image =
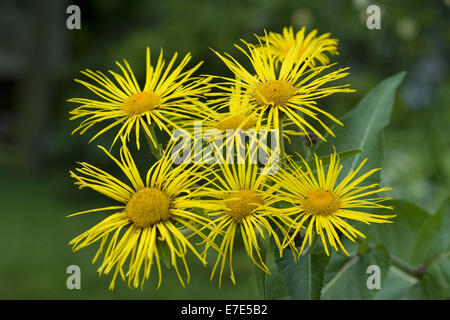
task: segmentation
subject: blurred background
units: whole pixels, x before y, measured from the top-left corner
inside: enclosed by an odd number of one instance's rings
[[[385,156],[383,184],[393,186],[393,196],[412,202],[432,214],[449,193],[450,169],[450,136],[449,132],[450,108],[449,46],[450,42],[450,0],[421,1],[311,0],[200,0],[142,1],[96,0],[83,2],[55,1],[0,0],[0,299],[128,298],[195,299],[250,299],[258,297],[252,267],[242,250],[238,250],[234,261],[238,285],[233,286],[225,273],[223,287],[218,291],[216,281],[210,283],[202,266],[192,258],[192,278],[189,287],[182,289],[172,269],[165,273],[161,289],[156,291],[154,281],[147,282],[144,291],[127,289],[126,283],[118,282],[115,292],[108,291],[110,276],[98,277],[91,260],[97,248],[93,247],[74,254],[66,243],[101,219],[100,215],[91,214],[68,219],[67,214],[112,203],[108,199],[86,190],[78,191],[67,173],[76,166],[76,161],[86,161],[115,173],[119,172],[95,145],[111,143],[108,135],[88,145],[90,134],[70,136],[71,132],[79,122],[69,121],[69,112],[74,106],[65,101],[73,97],[93,97],[88,91],[73,81],[81,69],[116,70],[114,63],[126,57],[139,79],[144,79],[145,47],[150,46],[155,53],[163,46],[166,55],[191,52],[195,63],[201,60],[205,62],[200,72],[227,75],[228,71],[209,48],[228,52],[243,58],[233,46],[241,38],[253,42],[253,34],[263,34],[264,30],[280,32],[284,26],[317,28],[320,34],[329,32],[339,40],[340,55],[334,59],[342,66],[352,67],[347,81],[357,93],[336,95],[323,102],[338,117],[345,114],[379,81],[402,70],[409,72],[397,95],[391,123],[385,131]],[[366,26],[366,8],[372,3],[382,8],[381,30],[369,30]],[[81,290],[67,290],[66,285],[66,267],[73,264],[81,266]],[[81,8],[81,30],[68,30],[66,7],[75,3]]]

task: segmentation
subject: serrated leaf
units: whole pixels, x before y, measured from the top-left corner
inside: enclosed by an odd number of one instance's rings
[[[295,264],[292,254],[286,249],[282,258],[277,255],[275,261],[281,275],[284,279],[290,295],[292,299],[307,300],[313,300],[320,299],[320,295],[323,283],[323,278],[329,258],[324,252],[323,248],[316,246],[309,255],[300,257],[299,261]]]
[[[271,244],[274,250],[269,250],[267,253],[266,263],[268,267],[271,271],[271,275],[266,276],[266,298],[272,300],[291,299],[288,290],[286,283],[279,271],[275,261],[275,256],[279,255],[279,252],[274,243],[273,238]]]
[[[331,153],[332,149],[331,145],[335,146],[336,150],[341,150],[362,149],[363,153],[356,155],[352,161],[344,165],[343,174],[355,168],[366,156],[368,160],[362,172],[372,168],[378,168],[382,166],[383,155],[382,144],[382,134],[383,130],[389,122],[394,102],[395,94],[397,88],[405,76],[407,72],[401,72],[382,81],[365,96],[343,119],[344,127],[336,126],[332,129],[337,137],[333,140],[331,136],[327,136],[328,143],[320,142],[316,145],[314,149],[316,153],[321,154]],[[375,174],[365,181],[375,182],[379,181],[379,174]]]

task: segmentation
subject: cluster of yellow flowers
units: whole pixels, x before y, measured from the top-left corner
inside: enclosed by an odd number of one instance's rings
[[[247,69],[231,55],[214,52],[234,74],[234,78],[214,76],[193,76],[201,64],[187,69],[191,57],[189,53],[176,65],[177,53],[165,64],[162,49],[155,66],[151,64],[150,49],[146,51],[146,79],[142,89],[126,60],[117,64],[122,73],[110,71],[110,75],[87,69],[81,73],[92,81],[75,80],[98,96],[97,100],[78,98],[67,100],[80,105],[71,111],[72,119],[84,119],[74,131],[83,133],[94,125],[103,126],[91,139],[111,130],[117,130],[109,151],[100,147],[119,167],[129,181],[125,182],[96,167],[83,162],[71,174],[80,188],[90,188],[116,201],[115,205],[76,213],[71,216],[92,212],[114,212],[70,242],[75,251],[100,241],[100,246],[93,262],[103,254],[103,260],[98,270],[99,274],[114,274],[109,288],[113,289],[118,274],[131,287],[137,287],[148,279],[154,265],[159,275],[158,288],[162,280],[161,262],[166,259],[176,272],[183,287],[190,277],[186,256],[188,250],[206,265],[206,253],[213,249],[218,253],[210,278],[219,270],[219,283],[227,260],[229,264],[231,281],[235,282],[232,264],[233,249],[237,234],[254,264],[266,272],[271,273],[263,260],[258,237],[272,237],[281,255],[284,248],[290,248],[296,257],[301,255],[306,244],[316,237],[321,239],[325,252],[329,254],[328,246],[347,253],[337,232],[353,241],[363,234],[350,225],[349,220],[383,223],[393,215],[383,216],[359,211],[365,208],[389,208],[380,203],[388,198],[373,198],[377,193],[388,190],[375,184],[361,185],[378,168],[356,177],[365,161],[344,177],[339,177],[342,166],[336,153],[330,155],[327,171],[316,154],[314,169],[300,156],[281,156],[282,164],[276,175],[262,175],[259,166],[248,161],[236,163],[200,164],[182,163],[174,166],[171,156],[175,144],[169,142],[164,150],[157,141],[155,127],[169,135],[176,129],[189,127],[193,120],[203,120],[204,129],[213,128],[224,132],[229,129],[271,129],[282,131],[281,140],[296,134],[308,135],[312,133],[323,140],[322,129],[334,136],[332,131],[319,117],[325,117],[341,125],[340,121],[317,104],[319,99],[337,92],[353,92],[347,85],[329,86],[328,83],[346,76],[345,68],[331,71],[330,57],[337,54],[337,41],[326,34],[318,36],[316,31],[306,34],[304,28],[295,33],[292,28],[284,28],[282,34],[271,32],[256,37],[255,45],[243,41],[243,46],[235,46],[246,56],[251,67]],[[139,173],[127,144],[134,128],[136,147],[140,149],[140,134],[142,130],[158,160],[147,171],[145,177]],[[112,156],[111,149],[118,139],[121,144],[119,156]],[[300,248],[294,241],[299,232],[304,235]]]

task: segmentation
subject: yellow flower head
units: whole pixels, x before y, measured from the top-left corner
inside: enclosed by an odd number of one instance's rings
[[[242,88],[238,82],[236,85],[231,88],[232,93],[229,100],[209,98],[207,103],[196,108],[196,118],[193,118],[188,121],[181,122],[181,119],[177,119],[182,127],[194,133],[194,126],[195,122],[201,120],[202,122],[203,131],[210,129],[216,129],[223,133],[227,130],[236,130],[240,129],[245,130],[254,128],[257,120],[251,112],[248,99],[245,95],[242,95]],[[213,97],[219,95],[217,92],[212,92],[207,94],[208,96]]]
[[[346,220],[357,220],[368,224],[372,222],[377,223],[391,223],[387,219],[394,217],[396,215],[380,215],[363,212],[361,209],[385,208],[392,209],[379,203],[391,198],[369,197],[391,189],[387,187],[380,188],[378,184],[360,185],[363,181],[380,169],[373,169],[355,179],[355,177],[367,160],[366,159],[354,170],[338,181],[339,174],[342,169],[338,155],[334,152],[330,157],[330,163],[326,173],[322,162],[315,154],[316,170],[316,176],[309,165],[302,159],[303,167],[288,157],[288,168],[280,168],[277,174],[272,177],[278,192],[277,196],[280,201],[288,201],[293,207],[286,209],[281,209],[285,212],[296,214],[294,227],[294,231],[290,236],[285,238],[285,246],[291,243],[299,231],[307,224],[306,231],[301,247],[300,254],[307,242],[311,245],[312,234],[314,229],[316,234],[320,237],[327,255],[329,254],[327,242],[337,251],[339,246],[347,255],[348,253],[341,242],[337,230],[354,242],[358,235],[365,238],[364,234],[352,227]]]
[[[141,126],[154,145],[157,146],[154,136],[153,129],[155,125],[169,134],[171,133],[169,127],[179,127],[169,118],[173,115],[185,120],[191,118],[193,105],[200,105],[198,98],[208,91],[208,78],[191,77],[193,73],[198,69],[201,63],[190,69],[184,70],[191,58],[190,54],[186,55],[178,65],[174,67],[178,54],[175,53],[169,63],[165,65],[162,49],[155,68],[150,64],[150,48],[147,48],[146,59],[146,78],[144,87],[141,89],[128,63],[124,58],[124,66],[116,61],[123,75],[110,71],[116,83],[99,71],[93,71],[88,69],[80,72],[92,80],[95,84],[83,80],[75,79],[102,99],[98,100],[79,98],[75,98],[67,100],[82,105],[69,112],[73,115],[70,120],[84,118],[80,125],[74,130],[72,134],[78,131],[82,134],[89,128],[98,123],[102,123],[104,127],[94,135],[91,141],[112,128],[120,126],[112,144],[113,146],[119,136],[124,135],[128,139],[133,128],[135,129],[136,143],[139,149],[139,132]]]
[[[299,59],[297,53],[302,44],[297,41],[278,67],[274,55],[266,50],[261,50],[253,45],[243,41],[247,50],[236,45],[250,60],[253,70],[247,70],[234,58],[227,54],[223,55],[215,52],[219,57],[234,74],[236,78],[218,77],[224,80],[218,87],[225,90],[223,101],[228,101],[234,96],[233,89],[227,89],[228,84],[232,88],[238,83],[242,84],[243,89],[241,94],[248,98],[248,105],[257,118],[256,128],[278,129],[280,121],[285,118],[293,123],[306,135],[309,129],[324,141],[325,137],[310,123],[310,119],[314,120],[320,124],[329,134],[334,135],[330,128],[320,119],[318,115],[323,115],[341,125],[343,124],[330,114],[317,106],[317,99],[339,92],[354,92],[345,85],[325,87],[326,83],[346,77],[347,73],[342,72],[349,68],[341,68],[335,71],[324,74],[322,72],[333,65],[330,65],[308,68],[309,62],[317,56],[321,51],[313,47],[308,47]],[[260,45],[268,48],[270,44],[266,43]]]
[[[188,282],[190,277],[185,257],[189,248],[204,264],[204,259],[196,250],[180,229],[196,233],[205,240],[205,236],[199,232],[195,225],[203,226],[208,224],[209,220],[192,212],[192,208],[197,206],[198,202],[194,198],[193,186],[199,180],[199,176],[195,174],[196,168],[188,168],[183,164],[173,168],[170,156],[170,146],[166,151],[163,157],[148,169],[145,181],[141,178],[123,137],[123,145],[120,151],[120,159],[116,159],[104,149],[100,147],[118,166],[128,179],[128,183],[123,182],[111,175],[87,163],[80,163],[81,167],[70,173],[80,188],[90,188],[118,202],[118,205],[94,209],[73,214],[72,216],[89,212],[108,211],[112,210],[117,211],[74,239],[70,242],[75,252],[100,240],[100,246],[94,258],[93,264],[104,251],[103,261],[98,270],[99,274],[107,274],[114,269],[114,274],[111,282],[110,289],[114,288],[116,277],[120,274],[123,280],[127,278],[129,286],[137,287],[142,276],[141,287],[149,277],[152,268],[155,264],[159,275],[158,289],[161,284],[162,275],[161,268],[162,250],[167,250],[170,257],[170,263],[174,268],[183,287],[184,282],[177,264],[178,259],[182,261]],[[129,267],[127,271],[123,270],[126,263]]]
[[[220,267],[219,280],[219,285],[221,284],[222,276],[226,261],[229,257],[230,279],[235,283],[232,261],[236,232],[241,235],[247,253],[252,262],[263,271],[271,274],[261,255],[261,249],[257,239],[258,236],[265,237],[265,235],[273,238],[282,255],[282,246],[273,224],[284,235],[286,235],[285,225],[291,225],[293,221],[286,215],[275,210],[271,206],[274,201],[272,195],[265,183],[267,176],[261,175],[257,164],[251,164],[248,152],[243,164],[235,164],[221,163],[217,169],[211,171],[211,176],[207,177],[208,185],[201,187],[200,193],[209,199],[203,200],[202,206],[207,214],[212,218],[212,224],[211,231],[208,236],[211,243],[219,239],[217,259],[211,274],[212,281],[217,268]],[[208,249],[210,244],[206,244],[205,253]]]
[[[235,85],[229,89],[230,93],[226,100],[221,98],[210,101],[214,108],[210,108],[211,112],[207,119],[212,121],[208,127],[215,127],[224,132],[228,129],[235,130],[240,129],[244,130],[251,129],[257,129],[256,125],[258,120],[251,103],[251,95],[246,92],[237,78]],[[301,135],[301,133],[290,130],[286,130],[285,135],[289,140],[289,135]],[[284,128],[294,123],[286,121],[283,125]],[[211,93],[208,95],[217,96],[224,95],[221,93]],[[222,113],[216,112],[222,110],[224,109],[227,111]]]
[[[298,59],[302,58],[308,48],[313,48],[308,52],[315,52],[315,56],[308,61],[311,67],[315,67],[317,60],[322,66],[331,63],[327,54],[334,55],[338,55],[337,46],[339,40],[330,38],[330,32],[317,37],[317,31],[315,29],[308,34],[306,34],[305,26],[295,33],[294,32],[292,27],[284,27],[282,33],[270,32],[266,35],[258,37],[259,39],[263,41],[267,38],[268,46],[262,46],[263,50],[268,50],[271,54],[275,56],[278,61],[283,61],[289,52],[291,48],[295,48],[295,54]]]
[[[209,146],[219,152],[232,145],[237,146],[244,146],[247,140],[250,145],[255,144],[267,151],[268,146],[267,143],[260,143],[260,137],[266,140],[270,139],[269,133],[258,131],[257,124],[258,120],[257,116],[253,111],[250,104],[250,96],[244,93],[238,80],[236,85],[231,88],[231,93],[228,99],[209,99],[207,107],[197,108],[197,119],[181,122],[180,126],[188,131],[186,132],[195,141],[202,141],[202,148],[197,151],[202,151]],[[288,120],[283,122],[283,136],[291,144],[290,137],[303,135],[305,134],[296,130],[295,125],[292,121]],[[222,95],[222,93],[213,92],[208,94],[210,96]],[[232,156],[231,152],[233,148],[229,148],[228,156]],[[265,121],[261,127],[265,128]]]

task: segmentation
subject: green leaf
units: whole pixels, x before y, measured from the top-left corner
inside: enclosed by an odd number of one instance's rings
[[[261,257],[263,261],[266,261],[271,244],[271,238],[266,229],[262,229],[264,234],[262,234],[256,229],[256,238],[258,246],[260,250]],[[255,270],[258,291],[261,299],[267,299],[267,275],[264,271],[259,268],[255,266],[254,268]]]
[[[448,198],[437,212],[426,221],[416,241],[412,254],[412,261],[417,264],[423,265],[425,271],[420,284],[420,288],[424,298],[439,299],[445,299],[450,298],[450,204],[450,198]]]
[[[411,263],[412,250],[420,231],[424,224],[430,216],[429,214],[416,206],[401,200],[391,200],[384,203],[385,205],[392,206],[394,210],[384,209],[378,209],[376,213],[381,215],[386,214],[386,215],[397,214],[395,218],[391,219],[393,223],[385,224],[373,224],[367,225],[363,224],[357,229],[367,235],[370,240],[373,244],[382,244],[390,253],[407,262]]]
[[[277,265],[275,261],[275,256],[279,256],[279,251],[272,240],[271,245],[273,246],[273,250],[269,250],[267,254],[266,264],[271,271],[271,275],[266,276],[266,298],[272,300],[291,299],[285,280],[279,271]]]
[[[167,269],[170,269],[171,266],[170,249],[166,242],[164,241],[158,241],[157,244],[158,253],[160,257],[161,260]]]
[[[401,72],[384,80],[369,92],[343,119],[344,127],[336,126],[332,129],[337,138],[332,140],[330,135],[326,136],[328,143],[319,142],[314,148],[316,153],[321,154],[331,153],[332,149],[330,145],[334,145],[338,151],[343,150],[360,149],[364,152],[355,156],[353,161],[344,165],[343,173],[356,168],[363,159],[367,156],[368,160],[361,173],[373,168],[378,168],[382,166],[383,155],[382,144],[382,136],[383,130],[389,122],[397,88],[405,76],[407,72]],[[379,181],[379,175],[375,174],[366,181]]]
[[[400,201],[396,201],[396,212],[399,216],[395,223],[382,232],[371,232],[372,239],[378,239],[377,243],[383,243],[388,244],[391,253],[407,262],[412,263],[413,267],[422,266],[424,272],[419,281],[407,275],[392,265],[386,289],[384,287],[376,298],[383,299],[396,299],[400,298],[415,299],[445,299],[450,298],[450,238],[447,233],[450,226],[449,217],[449,201],[447,201],[435,215],[431,216],[413,205]]]
[[[450,198],[448,198],[434,215],[429,218],[422,228],[413,250],[413,261],[419,263],[432,263],[437,259],[439,259],[444,254],[450,253]]]
[[[430,216],[429,214],[416,206],[401,200],[385,201],[385,204],[394,207],[394,210],[382,209],[377,210],[377,214],[396,214],[397,216],[392,219],[393,224],[374,224],[368,225],[362,224],[356,228],[367,235],[372,244],[384,246],[390,254],[402,260],[413,268],[417,266],[412,265],[412,253],[414,245],[424,224]],[[418,280],[395,266],[391,264],[387,280],[381,289],[376,295],[375,299],[403,299],[409,297],[412,290],[419,283]]]
[[[322,299],[372,299],[379,290],[377,289],[369,289],[367,285],[367,280],[371,275],[368,271],[368,266],[375,265],[380,268],[381,276],[381,288],[383,288],[390,266],[390,260],[389,253],[381,246],[377,246],[363,255],[345,256],[338,253],[333,253],[325,273],[325,283],[322,290]]]
[[[427,299],[450,299],[450,254],[448,251],[438,258],[426,267],[425,271],[420,284],[420,288],[422,293],[422,298]]]
[[[310,254],[300,257],[299,261],[296,264],[290,250],[285,250],[282,259],[277,255],[275,261],[281,275],[285,280],[291,299],[312,300],[320,299],[320,295],[323,283],[323,279],[325,271],[329,258],[325,253],[322,247],[318,245],[316,245]]]
[[[411,292],[415,286],[418,282],[418,280],[408,275],[399,269],[392,265],[391,266],[387,278],[379,291],[376,295],[374,299],[381,300],[397,300],[401,299],[410,298]]]

